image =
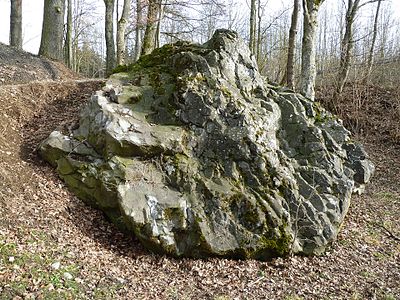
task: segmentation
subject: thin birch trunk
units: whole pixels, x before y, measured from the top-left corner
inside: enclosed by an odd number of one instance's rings
[[[65,61],[67,66],[72,69],[73,67],[73,60],[72,55],[73,57],[72,32],[73,28],[72,23],[72,0],[68,0],[67,5],[67,23],[66,34],[65,55]]]
[[[128,22],[130,11],[130,0],[124,0],[123,10],[122,13],[121,17],[118,21],[117,28],[117,65],[121,65],[125,63],[126,40],[125,37],[126,29]]]
[[[299,9],[299,0],[294,0],[294,4],[293,11],[291,19],[291,24],[289,32],[288,55],[287,59],[286,78],[286,82],[287,86],[291,89],[294,89],[295,84],[294,83],[294,76],[295,58],[296,42],[297,28]]]
[[[164,11],[163,7],[162,0],[159,0],[158,17],[157,24],[156,37],[156,41],[155,48],[156,48],[160,47],[161,29],[161,19],[162,21]]]
[[[303,0],[304,23],[303,26],[302,53],[301,76],[300,91],[304,96],[310,98],[308,99],[314,100],[315,96],[315,90],[314,88],[316,76],[316,38],[318,22],[318,10],[320,6],[325,0]]]
[[[341,44],[341,49],[340,64],[337,82],[336,91],[337,94],[341,94],[348,77],[349,71],[350,69],[354,46],[353,35],[353,28],[355,19],[359,6],[360,0],[348,0],[348,4],[346,14],[345,26],[345,30]]]
[[[136,16],[135,41],[135,55],[134,59],[136,62],[139,58],[141,53],[142,35],[143,16],[142,11],[142,5],[141,0],[137,0],[136,11]]]
[[[258,0],[258,5],[257,14],[258,18],[257,31],[256,52],[256,61],[259,63],[261,59],[261,54],[262,38],[261,29],[262,17],[261,4],[261,0]]]
[[[378,30],[378,23],[380,11],[381,4],[382,0],[378,0],[377,7],[377,8],[374,21],[373,34],[371,44],[371,46],[369,50],[367,64],[367,69],[366,80],[369,80],[372,70],[374,55],[375,46]]]
[[[250,9],[250,19],[249,46],[250,50],[252,54],[255,54],[256,50],[256,46],[255,48],[256,42],[256,0],[251,0]]]

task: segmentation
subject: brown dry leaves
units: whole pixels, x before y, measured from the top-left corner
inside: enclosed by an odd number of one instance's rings
[[[377,172],[373,182],[363,196],[355,197],[343,228],[331,251],[322,257],[294,257],[276,259],[270,262],[240,261],[213,258],[204,260],[184,259],[175,259],[153,254],[145,250],[133,236],[121,233],[105,219],[102,213],[85,205],[68,191],[50,166],[42,162],[35,151],[36,145],[58,126],[68,124],[77,118],[77,112],[92,91],[99,88],[99,82],[73,82],[55,83],[48,82],[0,88],[0,213],[0,294],[6,298],[19,297],[34,297],[43,298],[60,295],[66,298],[125,299],[355,299],[395,299],[400,297],[400,246],[379,227],[374,226],[374,222],[380,221],[393,232],[400,233],[399,218],[400,191],[398,183],[400,164],[398,148],[381,147],[370,141],[368,148],[377,164]],[[51,270],[51,263],[60,262],[62,271]],[[66,269],[74,276],[70,281],[61,276]],[[15,256],[15,261],[9,262],[9,255]],[[19,284],[25,283],[22,289],[15,288]],[[9,250],[5,245],[14,245]]]

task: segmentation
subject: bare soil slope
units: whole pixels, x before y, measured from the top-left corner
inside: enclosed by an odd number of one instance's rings
[[[357,83],[352,83],[345,86],[343,93],[339,97],[335,98],[333,94],[334,88],[330,86],[326,86],[318,91],[318,96],[321,100],[323,105],[338,115],[344,120],[346,127],[356,134],[367,139],[371,139],[377,142],[390,145],[395,144],[400,145],[400,90],[397,88],[387,88],[373,84],[368,85]]]
[[[337,241],[326,255],[319,257],[292,257],[265,262],[218,259],[199,260],[167,258],[149,253],[143,249],[134,237],[121,233],[97,211],[87,206],[69,192],[51,167],[45,163],[37,156],[36,147],[51,131],[76,119],[78,111],[94,89],[99,89],[101,82],[91,81],[73,81],[53,82],[49,81],[15,85],[0,85],[0,299],[195,299],[400,299],[400,250],[399,235],[400,189],[399,185],[400,159],[400,148],[393,143],[381,144],[379,140],[370,138],[366,146],[377,166],[377,172],[365,195],[354,197],[349,214]]]
[[[26,83],[37,80],[59,80],[76,78],[80,77],[67,68],[61,63],[52,61],[32,54],[24,51],[19,50],[1,43],[0,44],[0,85],[11,84]]]

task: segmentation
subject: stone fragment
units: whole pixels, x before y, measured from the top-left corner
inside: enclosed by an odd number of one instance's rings
[[[73,279],[73,275],[68,272],[64,272],[63,274],[63,278],[66,280],[72,280]]]
[[[60,268],[61,264],[61,263],[57,261],[55,262],[51,265],[51,267],[52,269],[57,270]]]

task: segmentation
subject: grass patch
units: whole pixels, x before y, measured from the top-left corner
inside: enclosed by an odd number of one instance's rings
[[[302,300],[305,298],[295,295],[288,295],[283,299],[288,300]]]
[[[14,243],[7,242],[0,236],[0,300],[13,299],[16,297],[26,298],[51,299],[87,299],[88,297],[94,299],[112,299],[115,295],[122,285],[114,282],[105,282],[99,285],[92,286],[80,279],[80,266],[69,259],[67,253],[60,253],[52,249],[56,249],[57,245],[50,241],[45,234],[36,234],[34,233],[28,237],[26,245],[18,245]],[[59,262],[59,266],[54,266],[54,262]]]
[[[11,299],[16,296],[27,297],[30,295],[40,296],[46,299],[75,299],[80,297],[80,289],[79,285],[74,279],[77,275],[79,271],[78,266],[73,263],[67,264],[56,270],[52,269],[51,265],[56,259],[53,253],[35,252],[28,249],[20,249],[16,244],[0,241],[0,260],[2,279],[3,284],[0,293],[3,299]],[[67,277],[65,274],[71,274]]]

